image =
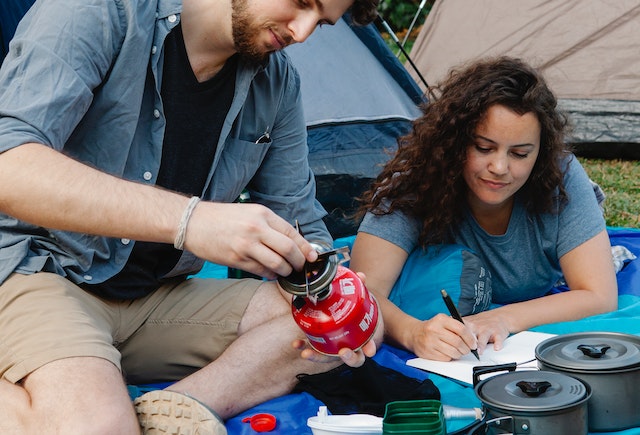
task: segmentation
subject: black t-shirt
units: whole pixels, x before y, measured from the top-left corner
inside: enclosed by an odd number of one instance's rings
[[[204,82],[198,82],[189,63],[180,24],[168,35],[164,48],[164,66],[161,93],[166,119],[161,165],[156,185],[192,196],[201,196],[209,174],[223,123],[233,99],[237,66],[237,56],[232,56],[214,77]],[[103,283],[83,286],[88,290],[106,298],[126,299],[142,297],[156,289],[165,281],[164,276],[173,269],[182,253],[171,245],[146,242],[136,242],[129,259],[122,271]]]

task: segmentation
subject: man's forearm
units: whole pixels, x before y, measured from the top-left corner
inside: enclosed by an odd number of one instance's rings
[[[38,144],[26,144],[0,154],[0,211],[22,220],[42,227],[107,236],[158,242],[173,243],[181,215],[188,201],[186,197],[154,187],[119,179],[76,161],[48,147]]]

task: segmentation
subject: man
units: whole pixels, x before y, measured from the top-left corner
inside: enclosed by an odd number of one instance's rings
[[[292,43],[304,41],[318,25],[335,23],[349,8],[359,23],[374,19],[377,0],[58,0],[36,2],[19,26],[0,73],[0,365],[0,433],[93,434],[166,433],[227,433],[221,421],[265,400],[289,392],[297,373],[323,372],[343,362],[357,366],[376,351],[373,340],[360,351],[341,350],[340,358],[326,358],[306,348],[292,319],[288,300],[272,281],[185,279],[207,260],[271,278],[283,276],[317,258],[317,252],[291,225],[296,220],[309,241],[330,242],[308,164],[298,76],[281,49]],[[131,404],[125,382],[175,381],[166,391],[148,393]],[[246,186],[255,204],[232,204]]]

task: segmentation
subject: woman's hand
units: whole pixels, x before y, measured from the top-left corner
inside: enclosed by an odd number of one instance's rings
[[[422,321],[416,320],[411,332],[413,352],[419,357],[432,360],[447,361],[458,359],[464,355],[468,354],[472,349],[476,349],[478,344],[476,338],[471,329],[466,325],[444,314],[439,314],[426,321]]]
[[[509,322],[504,314],[502,309],[498,308],[473,315],[464,318],[465,322],[477,337],[478,349],[479,354],[483,353],[489,343],[493,343],[494,350],[498,350],[502,349],[505,339],[509,336],[510,332]]]

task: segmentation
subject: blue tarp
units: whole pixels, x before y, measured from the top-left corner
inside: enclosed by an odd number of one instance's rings
[[[350,25],[347,16],[337,22],[335,26],[324,26],[318,29],[302,44],[294,44],[285,50],[300,73],[302,96],[306,121],[309,133],[309,156],[310,164],[316,176],[339,174],[348,174],[358,177],[374,178],[380,170],[380,164],[389,158],[388,151],[395,149],[397,136],[407,132],[413,119],[419,116],[420,112],[417,106],[422,100],[422,92],[402,65],[395,57],[373,25],[359,27]]]
[[[619,307],[617,311],[594,316],[580,320],[546,325],[534,328],[535,331],[557,334],[594,331],[608,331],[640,335],[640,230],[620,228],[608,228],[612,245],[623,245],[639,258],[628,263],[617,275],[619,290]],[[250,409],[231,419],[227,423],[228,435],[252,435],[256,433],[241,419],[263,412],[274,414],[279,422],[276,429],[270,433],[274,435],[312,435],[311,429],[306,426],[307,419],[315,415],[323,403],[307,393],[287,395],[268,401]],[[430,378],[440,390],[443,404],[462,407],[482,407],[471,387],[438,375],[428,373],[416,368],[406,366],[405,362],[416,355],[384,344],[374,358],[378,363],[417,379]],[[210,264],[209,269],[200,273],[213,273],[217,276],[224,275],[224,269]],[[460,429],[471,422],[460,421],[448,423],[448,430]],[[640,427],[614,433],[618,435],[640,435]]]

